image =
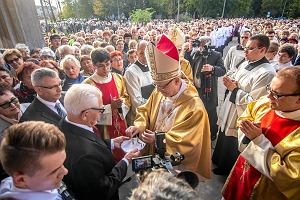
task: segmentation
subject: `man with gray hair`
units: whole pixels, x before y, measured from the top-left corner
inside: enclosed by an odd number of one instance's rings
[[[32,83],[37,94],[37,95],[33,101],[22,116],[19,122],[28,121],[42,121],[56,125],[57,125],[60,120],[65,117],[66,113],[65,109],[59,100],[61,96],[62,86],[62,82],[57,73],[57,72],[47,68],[41,68],[34,71],[31,76]]]
[[[102,99],[102,94],[100,90],[92,85],[84,84],[78,84],[72,86],[67,92],[65,96],[64,103],[67,113],[67,117],[59,122],[59,127],[65,135],[67,143],[66,149],[67,157],[65,164],[66,167],[69,171],[69,175],[64,177],[64,181],[69,189],[74,195],[76,199],[93,199],[97,196],[104,200],[112,200],[118,199],[118,189],[126,175],[128,165],[131,161],[133,157],[138,156],[139,151],[135,150],[128,152],[117,164],[111,150],[116,148],[120,148],[122,142],[129,137],[121,136],[103,141],[99,135],[99,131],[95,126],[101,115],[105,110]]]
[[[75,51],[73,47],[72,49],[72,46],[67,45],[63,45],[61,46],[57,49],[57,50],[59,54],[59,58],[62,60],[66,55],[75,55]]]

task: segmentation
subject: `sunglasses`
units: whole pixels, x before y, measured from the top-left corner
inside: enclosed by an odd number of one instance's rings
[[[10,107],[12,105],[10,104],[15,104],[19,103],[19,102],[18,98],[15,97],[11,98],[12,99],[8,102],[6,102],[0,105],[1,108],[6,109]]]

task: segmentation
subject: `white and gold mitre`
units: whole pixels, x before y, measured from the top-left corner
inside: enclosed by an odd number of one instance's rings
[[[173,42],[165,35],[162,35],[161,39],[159,41],[156,46],[152,43],[148,43],[147,47],[146,48],[146,57],[148,65],[150,68],[150,70],[153,81],[158,82],[167,81],[179,76],[180,75],[180,71],[179,54],[177,49]]]
[[[183,44],[185,43],[185,36],[183,32],[176,26],[174,26],[169,30],[168,35],[168,36],[170,39],[175,45],[177,49],[181,49]]]

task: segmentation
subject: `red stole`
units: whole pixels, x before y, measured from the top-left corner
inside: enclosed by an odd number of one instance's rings
[[[246,161],[246,160],[241,154],[237,160],[231,173],[228,181],[223,193],[225,200],[249,200],[255,185],[257,184],[262,174]],[[294,131],[300,126],[300,121],[290,120],[292,119],[283,118],[277,115],[274,110],[271,110],[265,114],[261,121],[261,125],[262,131],[266,138],[271,142],[274,147],[287,136]]]
[[[121,119],[121,118],[117,109],[113,109],[115,110],[112,110],[112,125],[110,126],[106,126],[106,128],[109,134],[111,140],[112,139],[121,136],[125,136],[126,124],[125,120]],[[114,99],[119,99],[119,95],[114,79],[113,75],[112,78],[110,82],[106,83],[97,83],[93,81],[98,89],[103,93],[102,97],[103,103],[104,105],[111,104],[111,100]],[[116,161],[120,160],[124,157],[125,153],[120,149],[115,149],[113,150],[113,154],[115,157]]]

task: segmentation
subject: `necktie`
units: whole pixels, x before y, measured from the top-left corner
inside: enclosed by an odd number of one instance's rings
[[[55,105],[55,109],[57,110],[58,115],[62,117],[63,119],[66,115],[65,111],[61,108],[60,103],[56,103]]]

